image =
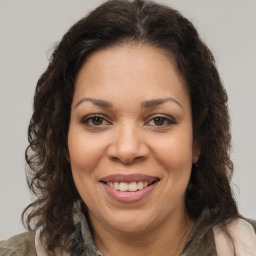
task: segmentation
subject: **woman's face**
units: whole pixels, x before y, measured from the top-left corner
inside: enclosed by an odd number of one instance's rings
[[[69,159],[75,184],[80,195],[87,206],[92,224],[122,232],[143,232],[184,216],[185,211],[185,192],[190,176],[192,163],[198,160],[198,152],[193,150],[192,121],[190,99],[183,80],[170,59],[160,50],[151,46],[143,45],[124,45],[98,51],[90,56],[81,69],[76,80],[68,136]]]

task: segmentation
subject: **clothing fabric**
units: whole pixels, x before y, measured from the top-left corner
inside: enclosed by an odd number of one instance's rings
[[[236,219],[227,225],[227,229],[229,233],[234,238],[233,245],[232,243],[227,235],[223,231],[219,225],[213,227],[213,231],[215,240],[216,247],[218,256],[230,256],[234,255],[241,256],[245,255],[252,256],[256,256],[256,238],[255,231],[252,225],[251,225],[246,221],[242,219]]]
[[[251,220],[237,219],[230,221],[227,225],[228,234],[221,228],[221,224],[214,226],[205,226],[201,227],[200,224],[209,216],[210,211],[206,209],[201,215],[196,222],[187,241],[183,251],[180,256],[233,256],[235,250],[236,256],[256,256],[256,222]],[[39,238],[40,232],[40,228],[35,232],[28,232],[21,234],[15,236],[6,241],[0,241],[0,256],[48,256]],[[88,223],[84,215],[82,213],[76,225],[76,229],[71,239],[72,243],[71,252],[64,255],[66,256],[104,256],[96,249]],[[232,243],[229,238],[228,233],[232,238]],[[56,252],[56,256],[63,255]]]

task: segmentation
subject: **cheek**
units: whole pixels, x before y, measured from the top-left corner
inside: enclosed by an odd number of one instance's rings
[[[68,138],[68,144],[70,160],[73,172],[88,172],[90,173],[95,168],[99,161],[99,160],[104,152],[104,144],[102,138],[99,136],[91,136],[93,135],[87,136],[83,133],[85,132],[80,133],[72,130],[70,130]]]
[[[165,138],[161,138],[160,140],[156,140],[153,147],[155,157],[156,157],[158,161],[162,163],[168,170],[185,169],[189,168],[190,170],[192,163],[192,136],[187,135],[183,133],[183,136],[174,135],[172,136],[168,136]]]
[[[102,156],[104,150],[103,149],[104,146],[101,139],[93,136],[92,135],[88,136],[82,131],[81,133],[78,129],[74,129],[70,128],[68,136],[68,144],[70,161],[72,173],[73,178],[77,189],[80,195],[83,200],[88,206],[93,207],[94,202],[95,190],[95,184],[97,184],[97,175],[96,170]]]

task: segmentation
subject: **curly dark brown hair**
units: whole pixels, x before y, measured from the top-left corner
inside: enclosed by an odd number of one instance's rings
[[[29,230],[34,230],[41,226],[48,250],[53,252],[56,247],[68,250],[70,246],[69,236],[74,232],[75,226],[72,215],[72,210],[74,202],[81,199],[77,191],[72,177],[70,163],[65,159],[68,153],[67,136],[69,127],[70,111],[74,90],[74,86],[77,74],[89,55],[98,50],[116,45],[135,43],[144,43],[162,49],[173,56],[179,71],[185,80],[190,94],[192,109],[194,138],[198,143],[201,152],[198,164],[192,166],[192,172],[186,195],[186,207],[190,217],[196,219],[205,208],[213,209],[211,218],[207,220],[208,224],[216,224],[233,217],[238,216],[238,210],[229,185],[233,170],[233,165],[230,159],[230,151],[231,135],[226,92],[222,85],[212,53],[202,41],[193,25],[177,11],[166,6],[147,1],[136,0],[132,2],[123,0],[109,0],[72,26],[62,39],[51,56],[49,65],[38,81],[35,93],[33,114],[29,125],[28,134],[29,145],[26,151],[26,160],[29,167],[27,171],[27,179],[29,187],[36,198],[23,212],[23,220]]]

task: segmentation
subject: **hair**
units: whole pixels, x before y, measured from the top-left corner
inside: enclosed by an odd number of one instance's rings
[[[146,44],[163,50],[171,55],[175,62],[178,70],[184,79],[191,99],[194,138],[201,151],[198,163],[192,166],[191,176],[186,193],[186,208],[190,218],[197,219],[205,207],[212,211],[211,217],[203,225],[216,224],[238,216],[237,206],[232,194],[230,183],[233,170],[233,165],[230,158],[231,136],[226,92],[222,85],[212,53],[200,38],[192,23],[185,18],[177,11],[166,6],[147,1],[137,0],[131,2],[123,0],[111,0],[104,3],[72,26],[56,47],[51,57],[47,68],[38,81],[34,98],[33,113],[28,130],[28,138],[29,144],[26,151],[27,173],[27,181],[30,189],[35,196],[35,200],[30,205],[26,207],[22,215],[24,224],[30,230],[34,230],[41,226],[47,248],[52,253],[57,247],[68,251],[70,247],[69,238],[76,228],[73,219],[73,208],[74,202],[81,199],[77,191],[72,177],[70,163],[65,159],[68,153],[67,136],[69,127],[70,111],[73,96],[76,77],[81,67],[92,53],[101,49],[126,44]]]

